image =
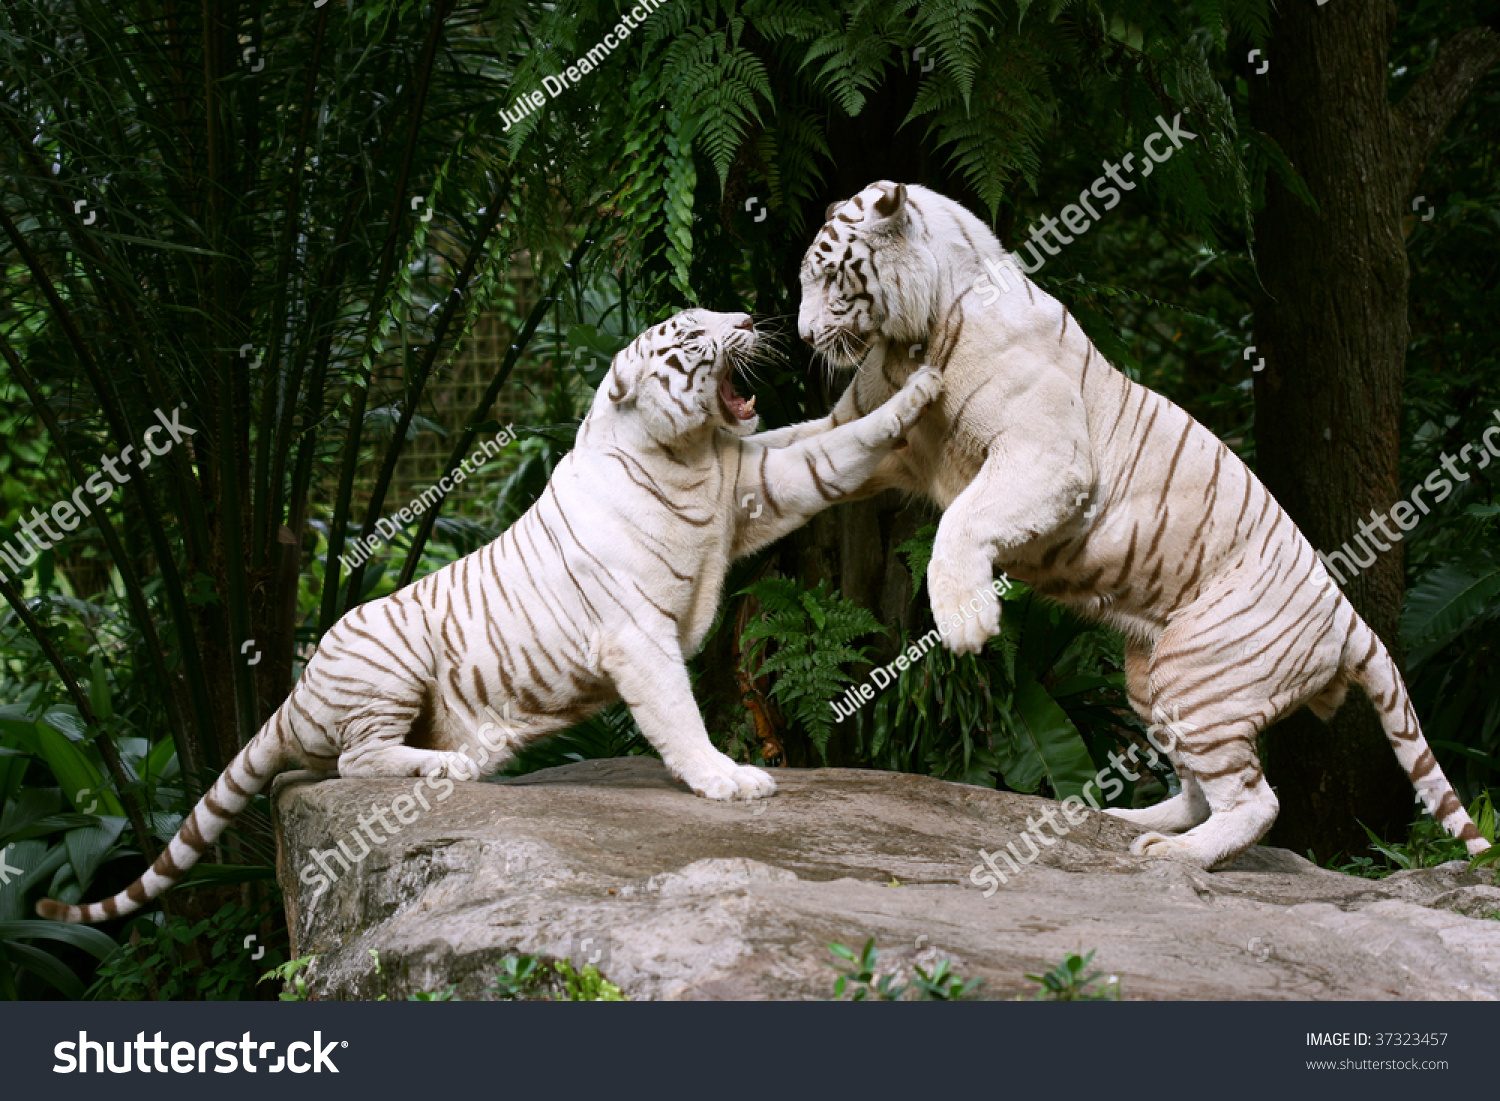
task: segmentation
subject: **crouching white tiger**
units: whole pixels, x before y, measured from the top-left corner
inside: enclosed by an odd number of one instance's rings
[[[288,699],[217,780],[149,871],[112,899],[79,907],[41,901],[41,915],[71,922],[95,922],[133,911],[178,880],[275,773],[294,763],[346,777],[472,778],[475,760],[499,768],[523,743],[575,723],[620,698],[671,771],[700,795],[719,800],[763,798],[776,790],[769,774],[734,762],[711,745],[691,691],[685,659],[697,651],[711,625],[729,563],[786,534],[861,486],[942,388],[936,371],[919,371],[872,416],[793,446],[770,450],[750,435],[758,422],[753,402],[737,395],[730,375],[750,357],[758,337],[748,316],[693,310],[651,328],[615,357],[569,452],[532,508],[496,541],[402,591],[353,609],[327,633]],[[507,718],[498,752],[492,714]]]
[[[934,618],[956,625],[944,638],[955,652],[975,652],[1000,628],[998,603],[967,619],[955,615],[974,588],[988,584],[996,564],[1042,593],[1126,633],[1125,670],[1130,701],[1143,719],[1176,735],[1170,755],[1183,793],[1151,808],[1113,812],[1147,828],[1132,850],[1211,867],[1242,852],[1269,831],[1279,807],[1255,752],[1260,731],[1303,705],[1326,720],[1355,683],[1372,698],[1395,753],[1430,812],[1474,854],[1488,848],[1429,749],[1401,676],[1382,643],[1334,584],[1308,542],[1246,465],[1183,409],[1121,374],[1104,360],[1062,304],[1029,281],[984,223],[953,201],[922,187],[879,182],[834,208],[803,260],[799,332],[835,366],[859,369],[822,429],[846,425],[881,404],[924,360],[944,371],[944,397],[912,433],[909,446],[884,460],[865,492],[895,487],[925,494],[944,508],[927,577]],[[807,439],[820,421],[779,433],[778,440]]]

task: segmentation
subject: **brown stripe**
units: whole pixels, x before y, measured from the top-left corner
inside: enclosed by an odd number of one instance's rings
[[[219,819],[229,819],[234,817],[234,812],[225,808],[215,796],[214,792],[211,788],[203,797],[203,805]]]
[[[1132,524],[1132,530],[1126,556],[1123,564],[1111,587],[1116,587],[1122,583],[1129,574],[1134,563],[1139,525],[1138,521]]]
[[[1221,460],[1226,450],[1221,443],[1215,452],[1214,465],[1206,495],[1207,499],[1202,518],[1192,534],[1190,542],[1197,543],[1205,528],[1212,520],[1217,503],[1218,491],[1218,484]]]
[[[770,506],[777,517],[782,516],[782,511],[770,490],[770,483],[766,476],[766,465],[770,449],[762,449],[759,477],[760,487],[766,498],[766,503]]]
[[[197,822],[197,807],[189,814],[179,831],[178,836],[191,850],[200,855],[208,848],[210,843],[205,839]]]
[[[1170,464],[1163,483],[1162,492],[1157,507],[1157,511],[1162,511],[1168,496],[1178,463],[1188,438],[1191,433],[1195,423],[1192,419],[1188,418],[1183,432],[1174,451]]]
[[[354,633],[370,642],[377,648],[391,658],[406,676],[410,677],[415,684],[424,683],[428,678],[420,673],[413,670],[402,661],[401,657],[376,636],[352,625],[348,628]]]
[[[1044,570],[1050,570],[1057,558],[1064,548],[1072,544],[1072,539],[1059,542],[1049,548],[1038,563],[1039,569]]]
[[[1119,484],[1123,492],[1128,495],[1128,491],[1133,481],[1133,476],[1139,462],[1147,449],[1145,445],[1161,407],[1157,406],[1153,410],[1151,416],[1142,430],[1140,436],[1136,437],[1138,445],[1136,453],[1130,467]]]
[[[1248,738],[1243,741],[1250,753],[1251,759],[1246,762],[1210,772],[1194,770],[1193,774],[1200,781],[1212,780],[1239,773],[1252,774],[1258,771],[1258,764],[1255,760],[1253,750],[1250,746]]]
[[[832,501],[838,500],[842,493],[830,492],[827,485],[817,472],[815,461],[812,454],[805,455],[805,461],[810,475],[819,493],[825,500]]]
[[[611,450],[605,453],[605,457],[612,458],[619,462],[631,482],[649,493],[678,518],[692,526],[703,527],[712,522],[714,518],[711,514],[701,519],[695,519],[682,508],[670,500],[653,485],[638,479],[619,452]]]

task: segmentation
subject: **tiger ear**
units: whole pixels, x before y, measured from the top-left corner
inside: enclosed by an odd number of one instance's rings
[[[894,229],[904,221],[906,212],[907,190],[906,185],[887,181],[879,181],[871,186],[881,191],[881,196],[874,202],[872,228]]]
[[[835,211],[844,204],[848,200],[839,200],[830,203],[825,210],[825,222],[831,219]]]

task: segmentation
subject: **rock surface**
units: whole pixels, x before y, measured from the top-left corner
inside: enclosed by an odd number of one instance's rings
[[[762,803],[722,804],[695,797],[651,758],[576,763],[505,782],[457,784],[445,800],[419,780],[306,781],[306,773],[280,777],[275,788],[280,870],[296,955],[319,954],[308,981],[318,998],[393,998],[456,986],[459,998],[483,998],[502,957],[515,951],[591,963],[635,999],[817,999],[832,995],[830,941],[857,948],[873,936],[883,965],[901,972],[947,957],[962,976],[983,978],[982,997],[1005,999],[1037,989],[1024,975],[1048,969],[1070,952],[1097,950],[1094,966],[1119,977],[1125,999],[1500,999],[1499,886],[1460,863],[1369,881],[1328,871],[1284,850],[1254,848],[1229,869],[1214,873],[1128,854],[1135,826],[1094,813],[988,898],[968,880],[982,847],[992,852],[1015,840],[1048,801],[915,776],[859,770],[775,770],[780,792]],[[342,843],[358,862],[315,898],[315,853]],[[411,802],[389,807],[420,788],[432,809]],[[380,843],[355,841],[361,818]],[[323,862],[339,874],[341,858],[324,855]]]

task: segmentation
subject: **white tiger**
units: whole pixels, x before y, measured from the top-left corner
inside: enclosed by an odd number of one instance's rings
[[[569,451],[532,508],[496,541],[401,591],[351,610],[325,636],[287,700],[224,771],[150,870],[114,898],[83,906],[39,902],[42,917],[91,923],[131,912],[178,880],[273,775],[293,763],[347,777],[475,778],[477,761],[497,769],[524,743],[575,723],[620,698],[671,771],[700,795],[719,800],[763,798],[776,790],[767,772],[737,764],[712,746],[692,694],[685,662],[700,646],[712,623],[727,569],[734,559],[772,542],[861,486],[942,388],[937,371],[920,371],[875,415],[788,448],[769,449],[748,436],[758,424],[753,402],[737,395],[731,377],[755,347],[757,336],[749,316],[692,310],[654,326],[616,356]]]
[[[761,438],[783,444],[852,422],[887,399],[924,360],[944,372],[944,397],[911,433],[908,447],[884,459],[865,493],[893,487],[924,494],[944,508],[927,577],[933,613],[954,652],[977,652],[999,628],[1000,605],[987,601],[975,617],[957,614],[971,592],[989,583],[996,564],[1042,593],[1125,633],[1128,694],[1141,718],[1176,736],[1171,756],[1183,793],[1151,808],[1113,812],[1147,828],[1132,850],[1212,867],[1259,841],[1275,820],[1279,802],[1263,776],[1255,745],[1260,731],[1303,704],[1327,720],[1355,682],[1371,695],[1396,754],[1430,812],[1474,854],[1488,848],[1428,748],[1400,674],[1385,648],[1330,579],[1314,550],[1246,465],[1185,411],[1109,366],[1061,304],[1027,279],[984,224],[958,204],[927,189],[881,181],[834,207],[803,261],[799,333],[834,366],[859,369],[829,417]]]

